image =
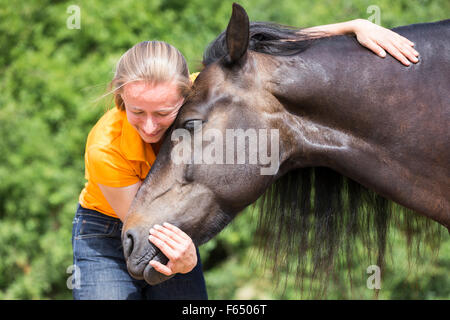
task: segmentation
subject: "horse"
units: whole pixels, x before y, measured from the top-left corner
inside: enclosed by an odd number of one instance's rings
[[[389,55],[382,60],[359,45],[353,36],[318,37],[301,30],[264,22],[250,23],[245,9],[234,3],[227,29],[210,44],[204,55],[204,65],[172,126],[167,131],[157,158],[133,200],[123,225],[122,244],[130,275],[154,285],[171,278],[154,270],[148,262],[153,259],[165,264],[168,258],[148,240],[149,229],[155,224],[172,223],[189,235],[197,247],[213,238],[240,212],[251,204],[259,203],[260,211],[257,234],[260,244],[275,265],[285,263],[291,255],[298,255],[297,278],[306,275],[307,256],[312,260],[312,276],[322,279],[342,261],[350,265],[357,241],[361,241],[368,251],[376,253],[379,265],[383,264],[389,227],[395,223],[406,231],[409,241],[416,238],[439,246],[440,230],[450,226],[450,105],[450,20],[397,27],[395,31],[413,41],[421,54],[419,63],[404,67]],[[252,145],[262,146],[264,142],[273,155],[271,164],[260,154],[256,162],[250,162]],[[217,158],[215,162],[195,161],[198,151],[218,155],[231,149],[226,161]],[[236,134],[225,147],[215,143],[225,139],[228,130],[245,134],[241,148],[230,147],[243,136]],[[257,140],[252,140],[251,129],[261,134]],[[244,162],[237,159],[245,154]]]

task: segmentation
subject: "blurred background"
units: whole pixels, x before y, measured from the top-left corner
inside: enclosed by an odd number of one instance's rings
[[[112,103],[111,96],[98,100],[107,90],[106,86],[112,78],[115,64],[123,53],[135,44],[145,40],[163,40],[177,47],[186,57],[191,72],[200,71],[203,50],[227,25],[231,12],[231,0],[175,0],[19,1],[0,0],[0,299],[71,299],[72,248],[71,243],[72,222],[80,193],[84,185],[84,149],[87,136],[91,128]],[[314,289],[301,295],[291,276],[283,273],[283,266],[279,266],[284,283],[277,286],[270,269],[265,269],[253,240],[258,214],[247,209],[214,239],[200,248],[210,299],[288,299],[309,298]],[[253,21],[271,21],[298,27],[308,27],[360,18],[369,19],[379,9],[379,24],[391,28],[401,25],[442,20],[450,18],[450,2],[446,0],[280,0],[241,0],[240,4],[244,6]],[[438,253],[425,250],[421,258],[408,262],[404,238],[396,233],[379,292],[379,299],[450,299],[450,242],[448,232],[444,229],[442,244]],[[326,297],[332,299],[372,299],[375,291],[367,288],[367,265],[355,266],[355,276],[350,287],[346,275],[336,275]],[[79,21],[74,17],[79,8]]]

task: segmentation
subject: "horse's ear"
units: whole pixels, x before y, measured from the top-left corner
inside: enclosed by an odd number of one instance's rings
[[[226,42],[228,51],[228,55],[227,59],[230,64],[234,64],[238,62],[246,53],[248,48],[249,42],[249,19],[247,14],[244,8],[237,3],[233,3],[232,8],[232,15],[229,22],[226,32]]]

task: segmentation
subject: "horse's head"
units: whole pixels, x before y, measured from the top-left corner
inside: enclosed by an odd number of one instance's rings
[[[262,87],[264,72],[255,70],[257,62],[248,50],[249,34],[249,19],[243,8],[234,4],[233,11],[226,33],[228,54],[205,68],[196,79],[192,94],[187,98],[165,140],[149,174],[139,190],[131,206],[124,224],[122,236],[125,256],[130,274],[139,279],[144,278],[150,285],[165,281],[167,277],[155,271],[148,263],[153,259],[166,263],[167,259],[148,239],[150,227],[167,221],[177,226],[189,235],[197,246],[213,237],[229,223],[237,213],[256,200],[273,181],[279,173],[280,160],[278,132],[272,115],[277,104],[273,97],[265,96]]]

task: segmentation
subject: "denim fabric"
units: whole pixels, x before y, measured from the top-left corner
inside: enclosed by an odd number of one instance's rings
[[[127,270],[121,240],[122,223],[119,219],[108,216],[96,211],[84,208],[79,204],[73,221],[72,242],[73,249],[74,269],[72,280],[75,284],[73,291],[74,299],[116,300],[131,299],[139,300],[166,299],[208,299],[200,259],[197,248],[198,264],[192,271],[186,274],[179,274],[160,284],[151,286],[143,280],[137,280],[131,277]]]

